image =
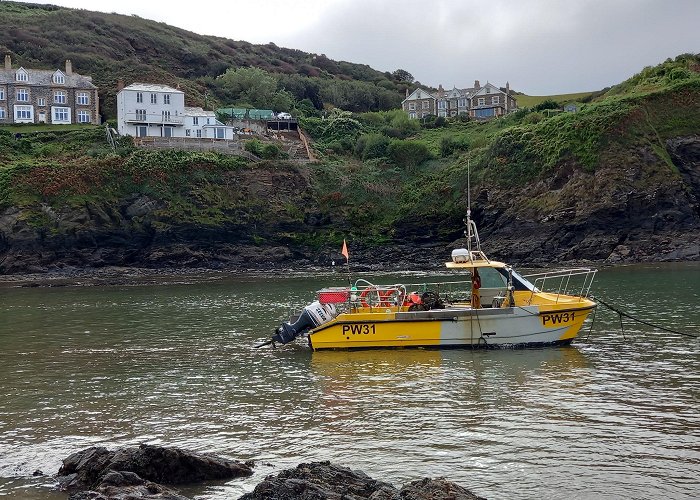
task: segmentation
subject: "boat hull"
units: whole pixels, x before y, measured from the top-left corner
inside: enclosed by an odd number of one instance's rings
[[[596,305],[586,300],[575,306],[567,305],[560,307],[531,306],[477,309],[458,307],[428,311],[404,312],[387,309],[382,312],[357,312],[342,314],[333,321],[309,333],[308,337],[310,345],[314,350],[333,349],[402,348],[487,348],[524,347],[569,344],[576,337],[589,313]]]

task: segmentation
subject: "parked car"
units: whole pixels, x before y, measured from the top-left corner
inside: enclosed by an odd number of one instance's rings
[[[277,118],[280,119],[284,120],[288,120],[292,119],[292,118],[291,114],[284,112],[282,112],[277,114]]]

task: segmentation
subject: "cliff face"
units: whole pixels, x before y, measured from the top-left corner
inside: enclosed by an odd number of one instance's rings
[[[10,207],[0,212],[0,270],[4,273],[39,272],[52,269],[112,266],[242,268],[289,267],[313,264],[328,265],[333,258],[338,259],[339,245],[313,244],[313,234],[350,229],[348,221],[321,208],[307,170],[269,164],[227,173],[221,183],[227,186],[228,206],[218,220],[204,223],[172,216],[162,199],[137,192],[112,200],[94,200],[74,206],[43,203],[22,208]],[[491,257],[522,264],[541,265],[567,261],[593,261],[614,263],[638,261],[695,260],[700,257],[700,135],[667,139],[664,150],[673,163],[669,163],[650,147],[623,151],[609,150],[594,173],[565,163],[538,181],[516,189],[483,184],[473,196],[473,215],[479,227],[484,249]],[[353,260],[358,265],[439,265],[460,242],[462,213],[449,218],[417,214],[398,218],[393,228],[393,239],[388,245],[370,246],[352,240]],[[624,153],[628,168],[620,168],[615,158]]]
[[[666,149],[674,164],[668,165],[650,147],[625,151],[627,168],[620,168],[612,151],[601,161],[601,166],[592,173],[564,164],[547,177],[518,191],[488,190],[480,198],[490,200],[476,216],[481,219],[482,233],[496,253],[505,259],[533,263],[544,263],[552,261],[587,260],[612,262],[679,260],[692,260],[700,258],[700,191],[697,186],[700,169],[700,136],[673,138],[666,142]]]

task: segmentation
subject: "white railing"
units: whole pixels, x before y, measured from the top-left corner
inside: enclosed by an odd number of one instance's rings
[[[182,116],[164,115],[156,113],[125,113],[125,122],[146,123],[171,124],[184,124],[184,117]]]
[[[583,268],[576,268],[574,269],[553,271],[522,276],[533,283],[535,289],[531,291],[530,302],[534,294],[541,291],[555,294],[557,303],[561,295],[576,296],[582,298],[588,297],[597,269]]]

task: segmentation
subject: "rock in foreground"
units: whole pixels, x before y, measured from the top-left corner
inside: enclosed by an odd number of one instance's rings
[[[64,460],[58,474],[58,480],[61,489],[70,493],[82,492],[70,498],[106,498],[110,499],[131,498],[156,498],[181,499],[185,498],[155,483],[174,485],[200,482],[205,480],[226,479],[253,475],[250,465],[206,454],[200,454],[178,448],[168,448],[142,444],[139,448],[122,448],[112,452],[102,447],[92,447],[73,454]]]
[[[399,490],[390,484],[373,479],[361,471],[356,471],[326,462],[301,464],[294,469],[285,470],[274,476],[269,476],[262,482],[257,485],[254,491],[241,497],[240,500],[358,500],[362,499],[375,500],[484,500],[464,488],[441,478],[435,479],[425,479],[412,482]]]

